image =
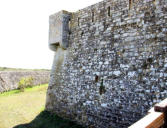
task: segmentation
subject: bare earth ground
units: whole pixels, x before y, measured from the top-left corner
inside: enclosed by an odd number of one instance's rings
[[[28,123],[31,121],[44,109],[46,97],[46,91],[48,86],[46,85],[40,85],[42,86],[37,86],[32,88],[26,89],[25,92],[19,92],[17,91],[11,94],[9,93],[0,94],[0,128],[11,128],[17,125],[22,124]]]

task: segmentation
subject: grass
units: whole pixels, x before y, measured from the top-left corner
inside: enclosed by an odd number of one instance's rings
[[[46,111],[42,111],[31,123],[27,124],[19,125],[13,128],[83,128],[82,126],[78,125],[74,122],[64,119],[55,115],[56,114],[51,114],[50,112]]]
[[[45,91],[45,93],[48,86],[48,84],[44,84],[42,85],[30,87],[25,88],[25,92],[29,92],[40,91]],[[19,92],[21,91],[17,89],[15,90],[14,90],[6,92],[0,94],[0,97],[5,96],[10,96],[14,94],[20,93],[20,94],[24,92]]]
[[[25,92],[20,92],[19,90],[15,90],[7,92],[0,94],[0,128],[82,128],[82,127],[73,122],[61,118],[44,110],[45,103],[46,97],[46,91],[48,86],[46,83],[45,85],[35,86],[31,88],[27,88],[26,87]]]
[[[27,88],[26,87],[25,92],[19,92],[19,90],[15,90],[8,92],[7,92],[0,94],[0,128],[12,128],[12,127],[22,123],[27,123],[31,121],[35,118],[35,116],[39,114],[44,107],[45,104],[46,94],[47,85],[42,85],[40,86],[36,86],[32,88]]]

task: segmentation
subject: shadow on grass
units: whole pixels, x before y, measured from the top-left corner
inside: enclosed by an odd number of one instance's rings
[[[52,114],[51,113],[47,111],[44,111],[42,112],[31,122],[27,124],[24,124],[18,125],[12,128],[85,128],[79,125],[74,122],[67,120],[57,116],[58,115]]]

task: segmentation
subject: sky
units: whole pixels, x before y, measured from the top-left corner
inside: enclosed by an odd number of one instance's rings
[[[48,45],[48,39],[49,15],[53,14],[61,10],[66,10],[72,12],[74,12],[78,10],[101,1],[102,0],[1,0],[0,3],[0,67],[26,68],[29,69],[49,69],[51,68],[54,55],[53,51],[49,50]]]

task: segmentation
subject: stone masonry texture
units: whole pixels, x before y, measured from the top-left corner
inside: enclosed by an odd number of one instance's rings
[[[68,19],[69,31],[68,45],[67,49],[63,49],[60,44],[56,46],[55,55],[52,68],[50,82],[47,93],[46,109],[59,115],[65,118],[69,118],[87,127],[104,128],[126,128],[144,116],[153,105],[167,97],[167,0],[105,0],[101,2],[70,14],[70,19]],[[62,21],[67,23],[67,19]],[[65,29],[66,33],[68,29]]]
[[[60,12],[50,16],[49,21],[49,26],[50,24],[49,28],[50,32],[49,30],[49,45],[51,50],[55,51],[57,50],[57,46],[59,46],[59,45],[64,49],[66,49],[67,48],[69,43],[68,44],[69,40],[69,26],[70,14],[66,11],[60,11]]]
[[[33,78],[33,82],[32,80],[33,85],[47,84],[49,82],[50,72],[48,71],[0,71],[0,92],[3,92],[11,90],[16,89],[18,88],[18,84],[22,77],[23,78],[29,78],[29,77]]]

